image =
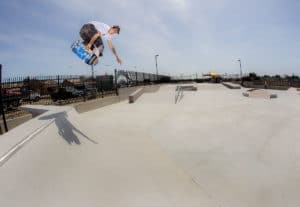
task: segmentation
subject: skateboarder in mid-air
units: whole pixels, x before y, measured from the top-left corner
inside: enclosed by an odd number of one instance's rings
[[[94,64],[97,64],[99,60],[99,57],[103,56],[104,45],[102,40],[106,40],[108,43],[108,45],[111,50],[115,56],[118,63],[121,64],[122,62],[118,55],[114,46],[113,46],[111,37],[116,34],[120,34],[120,28],[118,25],[108,26],[107,24],[96,21],[92,21],[88,23],[84,25],[83,25],[80,31],[80,35],[83,40],[83,44],[85,45],[85,49],[88,50],[92,49],[95,54],[96,54],[98,58],[94,60]]]

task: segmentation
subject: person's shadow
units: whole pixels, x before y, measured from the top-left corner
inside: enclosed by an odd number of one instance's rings
[[[82,144],[81,143],[79,139],[75,133],[74,132],[78,133],[79,134],[91,142],[95,144],[99,144],[97,142],[93,140],[88,137],[74,126],[67,118],[67,113],[65,112],[59,112],[59,113],[43,116],[38,119],[43,120],[55,119],[54,120],[54,121],[59,131],[58,132],[61,137],[70,145],[74,143],[78,145]]]

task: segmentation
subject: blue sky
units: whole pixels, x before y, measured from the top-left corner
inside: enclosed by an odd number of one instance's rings
[[[5,77],[20,75],[82,74],[90,74],[89,67],[81,62],[70,52],[70,45],[72,41],[78,39],[80,27],[85,23],[92,20],[97,20],[110,24],[120,24],[122,33],[113,40],[119,54],[124,64],[119,67],[107,46],[101,63],[96,66],[96,74],[111,73],[114,68],[151,72],[155,72],[154,55],[159,54],[158,62],[160,71],[165,74],[180,74],[205,73],[212,70],[222,73],[238,73],[239,69],[237,59],[241,58],[245,72],[255,72],[259,74],[295,74],[300,75],[300,1],[292,0],[212,0],[208,1],[200,0],[153,0],[149,1],[135,0],[112,0],[108,1],[90,0],[49,0],[45,1],[31,0],[0,1],[0,60],[3,65]]]

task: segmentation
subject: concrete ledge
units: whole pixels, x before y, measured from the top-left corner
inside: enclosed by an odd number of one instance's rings
[[[178,91],[179,87],[182,91],[197,91],[197,87],[196,87],[193,85],[180,85],[182,86],[178,86],[176,87]]]
[[[120,102],[120,98],[117,96],[113,96],[111,97],[99,98],[99,99],[88,101],[74,105],[74,107],[78,113],[82,113],[97,109],[105,106]]]
[[[267,84],[261,83],[263,82],[258,83],[247,81],[243,81],[242,85],[244,86],[242,87],[251,88],[264,89],[281,90],[287,90],[291,87],[290,86],[286,85],[279,85]]]
[[[30,120],[31,118],[32,120],[32,114],[25,114],[27,115],[23,115],[23,116],[12,119],[8,119],[7,121],[7,125],[9,131],[10,130]],[[0,134],[4,133],[4,125],[3,121],[0,121]]]
[[[140,86],[125,88],[120,88],[119,91],[119,96],[113,96],[109,97],[101,98],[80,103],[74,105],[75,110],[79,113],[82,113],[97,109],[103,107],[123,101],[127,100],[130,95],[136,91],[142,88],[143,88],[143,93],[153,93],[158,91],[160,87],[160,85],[152,85],[150,86]]]
[[[130,94],[128,98],[129,98],[129,103],[134,103],[144,92],[144,88],[140,88],[136,90],[136,91],[131,94]]]
[[[221,83],[228,88],[231,89],[241,89],[241,86],[237,84],[226,82]]]
[[[255,94],[255,92],[253,93],[250,89],[250,91],[242,93],[243,95],[244,96],[250,98],[258,98],[269,99],[273,99],[278,98],[277,94],[267,94],[269,93],[261,94]]]
[[[119,89],[119,93],[120,101],[123,101],[128,100],[128,96],[140,88],[142,88],[142,86],[134,86],[136,87],[121,88]]]
[[[136,91],[137,90],[141,88],[144,88],[144,93],[154,93],[158,91],[160,87],[160,85],[149,85],[147,86],[138,86],[125,88],[121,88],[119,89],[119,93],[120,101],[127,100],[129,95],[130,95]]]

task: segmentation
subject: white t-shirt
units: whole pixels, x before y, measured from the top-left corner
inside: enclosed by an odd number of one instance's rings
[[[96,21],[93,21],[89,22],[89,24],[93,24],[95,27],[101,34],[102,39],[107,40],[111,40],[112,35],[108,34],[108,30],[110,29],[110,26],[104,23]]]

